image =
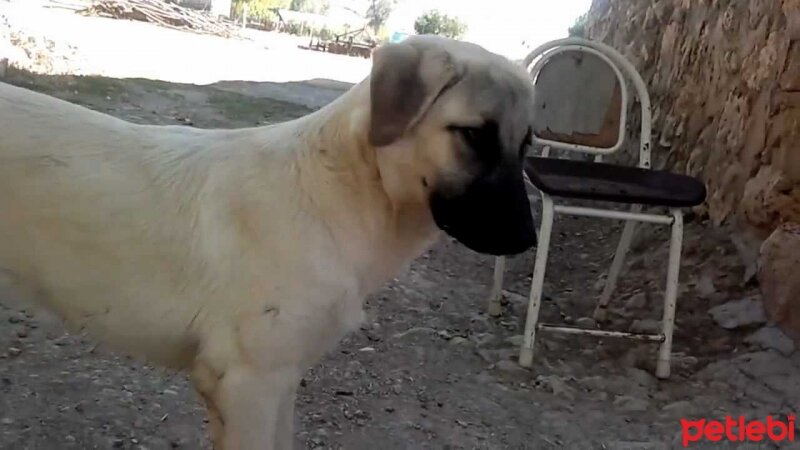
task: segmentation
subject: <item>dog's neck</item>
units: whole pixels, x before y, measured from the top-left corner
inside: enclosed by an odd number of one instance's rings
[[[431,216],[426,193],[418,177],[411,172],[411,164],[404,164],[403,141],[391,147],[375,148],[368,143],[369,113],[369,81],[365,80],[322,109],[298,121],[298,132],[303,133],[303,140],[307,145],[299,157],[302,182],[307,192],[315,194],[313,201],[334,237],[344,257],[360,272],[365,290],[374,289],[396,274],[402,267],[425,251],[439,234]]]

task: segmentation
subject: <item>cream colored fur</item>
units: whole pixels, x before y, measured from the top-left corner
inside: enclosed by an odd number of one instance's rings
[[[232,130],[203,130],[180,126],[136,125],[41,94],[0,83],[0,270],[6,282],[61,316],[72,329],[85,331],[110,348],[188,371],[207,404],[215,446],[229,450],[291,449],[294,393],[301,374],[361,321],[363,297],[383,284],[434,241],[438,232],[432,221],[421,177],[459,171],[453,164],[448,138],[432,129],[437,119],[424,119],[416,131],[385,148],[373,148],[366,137],[370,122],[369,78],[320,111],[294,121],[266,127]],[[448,115],[470,115],[460,95],[430,114],[444,121]]]

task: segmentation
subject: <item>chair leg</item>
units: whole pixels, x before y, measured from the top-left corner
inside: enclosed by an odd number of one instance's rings
[[[632,241],[636,228],[636,221],[628,220],[626,222],[612,262],[604,288],[597,306],[592,317],[598,322],[604,322],[607,318],[607,310],[612,295],[617,285],[618,279],[624,265],[627,254],[631,246]],[[636,213],[641,211],[641,205],[634,205],[630,211]]]
[[[674,321],[677,303],[682,242],[683,236],[683,215],[680,210],[672,209],[673,220],[671,231],[667,280],[665,292],[664,309],[662,320],[662,331],[664,339],[659,349],[659,354],[656,369],[656,377],[663,379],[670,377],[670,363],[674,326]]]
[[[502,308],[501,304],[502,296],[502,290],[506,259],[502,255],[495,258],[493,282],[488,304],[488,314],[492,316],[498,316],[502,314]]]
[[[539,314],[550,240],[554,216],[554,206],[551,198],[543,193],[542,198],[542,217],[535,260],[524,334],[523,345],[520,351],[519,364],[524,367],[532,367],[533,351]]]

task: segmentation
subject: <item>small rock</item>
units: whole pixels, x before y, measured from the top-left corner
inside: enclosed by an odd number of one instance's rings
[[[703,273],[698,281],[697,288],[698,293],[701,298],[710,298],[717,290],[714,285],[712,277],[709,273]]]
[[[65,438],[65,441],[69,443],[73,443],[77,440],[76,439],[75,437],[71,435],[67,435]]]
[[[671,354],[671,366],[676,369],[685,370],[691,370],[699,364],[698,358],[681,352]]]
[[[644,308],[647,304],[647,296],[645,292],[637,292],[629,298],[625,305],[625,310],[636,310]]]
[[[662,411],[681,417],[689,415],[694,409],[694,407],[691,402],[684,400],[666,404],[662,409]]]
[[[468,342],[468,339],[460,336],[455,336],[457,337],[453,337],[450,341],[450,343],[454,345],[458,345],[463,343]]]
[[[491,364],[495,363],[499,361],[506,360],[513,358],[516,354],[516,350],[511,348],[503,348],[499,349],[479,349],[475,352],[486,362]]]
[[[10,418],[2,418],[4,419],[0,419],[0,424],[5,425],[10,425],[14,423],[14,419]]]
[[[605,402],[608,401],[609,396],[607,392],[601,392],[596,392],[593,398],[597,401],[601,402]]]
[[[760,290],[763,296],[763,303],[770,318],[774,321],[798,343],[800,343],[800,279],[797,275],[798,256],[800,252],[800,224],[793,222],[788,222],[777,227],[773,232],[761,245],[758,258],[758,278]]]
[[[366,347],[361,348],[357,351],[364,353],[372,353],[376,352],[376,349],[372,347],[368,346]]]
[[[596,323],[594,319],[587,317],[581,317],[576,320],[575,321],[574,325],[580,328],[588,329],[592,329],[596,328]]]
[[[764,324],[766,321],[766,315],[762,303],[758,297],[750,297],[744,299],[728,302],[710,309],[709,313],[720,326],[726,329],[732,329],[749,326]]]
[[[632,333],[651,334],[660,334],[662,326],[661,321],[653,319],[643,319],[639,320],[637,319],[632,323],[630,328]]]
[[[527,373],[527,370],[515,362],[511,360],[503,360],[496,363],[495,368],[501,371],[513,374],[522,374]]]
[[[494,335],[490,333],[476,333],[470,335],[470,339],[479,347],[487,344],[491,342],[495,339]]]
[[[518,347],[522,346],[524,340],[524,336],[520,334],[521,335],[515,335],[505,339],[505,342],[511,345],[511,346]]]
[[[605,276],[597,279],[593,285],[593,290],[598,292],[602,291],[605,286],[606,282]]]
[[[16,334],[18,338],[26,338],[28,335],[28,330],[24,328],[20,328],[16,330]]]
[[[9,347],[8,352],[9,356],[14,357],[19,356],[22,352],[22,350],[16,347]]]
[[[446,340],[450,340],[452,337],[452,335],[446,330],[439,330],[436,334],[441,338]]]
[[[658,383],[654,376],[647,372],[641,369],[629,367],[626,371],[629,378],[636,382],[639,386],[649,387],[654,386]]]
[[[790,356],[795,350],[795,345],[792,339],[785,335],[779,328],[772,326],[768,326],[760,329],[746,338],[745,342],[759,346],[762,348],[775,350],[785,356]]]
[[[574,397],[573,389],[560,377],[553,375],[548,376],[540,375],[535,378],[534,385],[552,393],[557,396],[563,396],[569,399],[573,399]]]
[[[649,406],[649,402],[643,399],[633,397],[624,395],[620,395],[615,398],[613,404],[622,411],[627,412],[643,412],[647,410]]]

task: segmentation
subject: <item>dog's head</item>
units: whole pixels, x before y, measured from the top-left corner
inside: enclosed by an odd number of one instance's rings
[[[375,50],[370,81],[370,114],[369,143],[377,149],[379,165],[386,184],[405,184],[391,188],[415,195],[427,202],[437,227],[476,252],[497,255],[518,254],[536,245],[536,234],[522,175],[522,159],[530,144],[533,107],[533,88],[525,71],[504,58],[475,45],[433,36],[414,36],[400,43],[385,45]]]

